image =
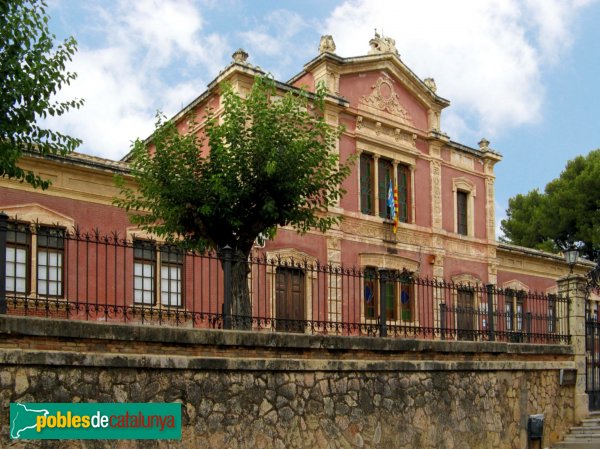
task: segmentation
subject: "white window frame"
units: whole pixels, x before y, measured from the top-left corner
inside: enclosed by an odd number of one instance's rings
[[[176,262],[168,260],[169,246],[161,246],[152,240],[133,237],[133,262],[134,266],[133,277],[133,301],[135,305],[146,307],[170,307],[182,308],[184,304],[184,267],[185,253],[181,251],[181,260]],[[140,258],[136,256],[137,245],[143,245],[147,247],[141,251],[152,251],[150,255],[142,253]],[[174,282],[175,288],[171,290]]]
[[[459,191],[467,194],[467,232],[466,236],[473,237],[475,233],[474,219],[475,215],[475,208],[474,203],[476,195],[476,188],[474,182],[467,178],[463,177],[453,178],[452,184],[454,211],[454,233],[458,234],[458,203],[457,199]],[[464,235],[463,233],[458,235]]]

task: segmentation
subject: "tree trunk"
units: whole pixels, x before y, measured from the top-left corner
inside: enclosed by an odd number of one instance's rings
[[[233,329],[252,329],[252,308],[248,282],[248,276],[251,270],[248,261],[249,250],[248,253],[240,250],[233,250],[231,261],[231,302],[229,310],[225,310],[225,304],[223,309],[223,313],[231,318],[230,322]],[[221,256],[221,261],[224,267],[226,262],[223,256]]]

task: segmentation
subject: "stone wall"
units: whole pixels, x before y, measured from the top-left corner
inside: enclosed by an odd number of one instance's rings
[[[540,413],[545,415],[544,447],[562,437],[573,421],[573,387],[559,386],[559,370],[574,368],[569,347],[462,342],[442,342],[196,330],[85,323],[26,318],[2,317],[0,321],[0,447],[23,448],[356,448],[527,448],[527,416]],[[11,442],[8,438],[8,404],[14,402],[147,402],[182,402],[183,441],[49,441]]]

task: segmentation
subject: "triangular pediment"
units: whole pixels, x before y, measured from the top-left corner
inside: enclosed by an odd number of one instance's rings
[[[356,110],[358,114],[375,120],[379,117],[393,126],[405,127],[417,131],[428,132],[430,128],[435,127],[430,117],[439,117],[441,110],[449,105],[449,101],[437,95],[435,83],[431,77],[423,81],[403,63],[396,52],[385,52],[356,57],[344,58],[328,53],[323,53],[305,66],[304,74],[312,74],[315,81],[324,80],[333,92],[349,102],[350,108]],[[300,74],[294,80],[300,79],[305,75]]]
[[[46,207],[37,203],[29,203],[27,204],[8,206],[0,206],[0,210],[7,214],[11,220],[12,219],[29,223],[37,223],[47,225],[62,226],[60,227],[70,228],[74,226],[74,221],[72,218]]]
[[[383,61],[383,65],[375,63],[372,67],[361,64],[354,70],[348,70],[340,76],[340,95],[349,100],[350,106],[355,108],[358,114],[376,121],[380,121],[394,127],[417,130],[425,132],[429,129],[429,122],[430,112],[439,112],[442,108],[428,97],[421,84],[408,79],[400,75],[398,69],[387,61]]]

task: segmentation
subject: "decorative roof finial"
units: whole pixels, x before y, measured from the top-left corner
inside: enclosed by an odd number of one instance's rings
[[[244,64],[245,64],[249,56],[249,54],[241,48],[240,48],[232,54],[233,61],[237,63]]]
[[[437,87],[434,78],[430,78],[432,77],[424,79],[424,84],[434,93],[436,93],[437,89]]]
[[[490,151],[489,145],[490,143],[484,136],[479,142],[479,150],[483,152]]]
[[[371,49],[368,54],[370,55],[374,54],[389,53],[393,53],[399,56],[398,52],[396,48],[396,44],[394,39],[379,34],[375,28],[375,33],[374,37],[369,42]]]
[[[319,53],[323,53],[327,52],[331,53],[335,53],[336,47],[332,36],[330,35],[323,35],[320,40],[319,49]]]

